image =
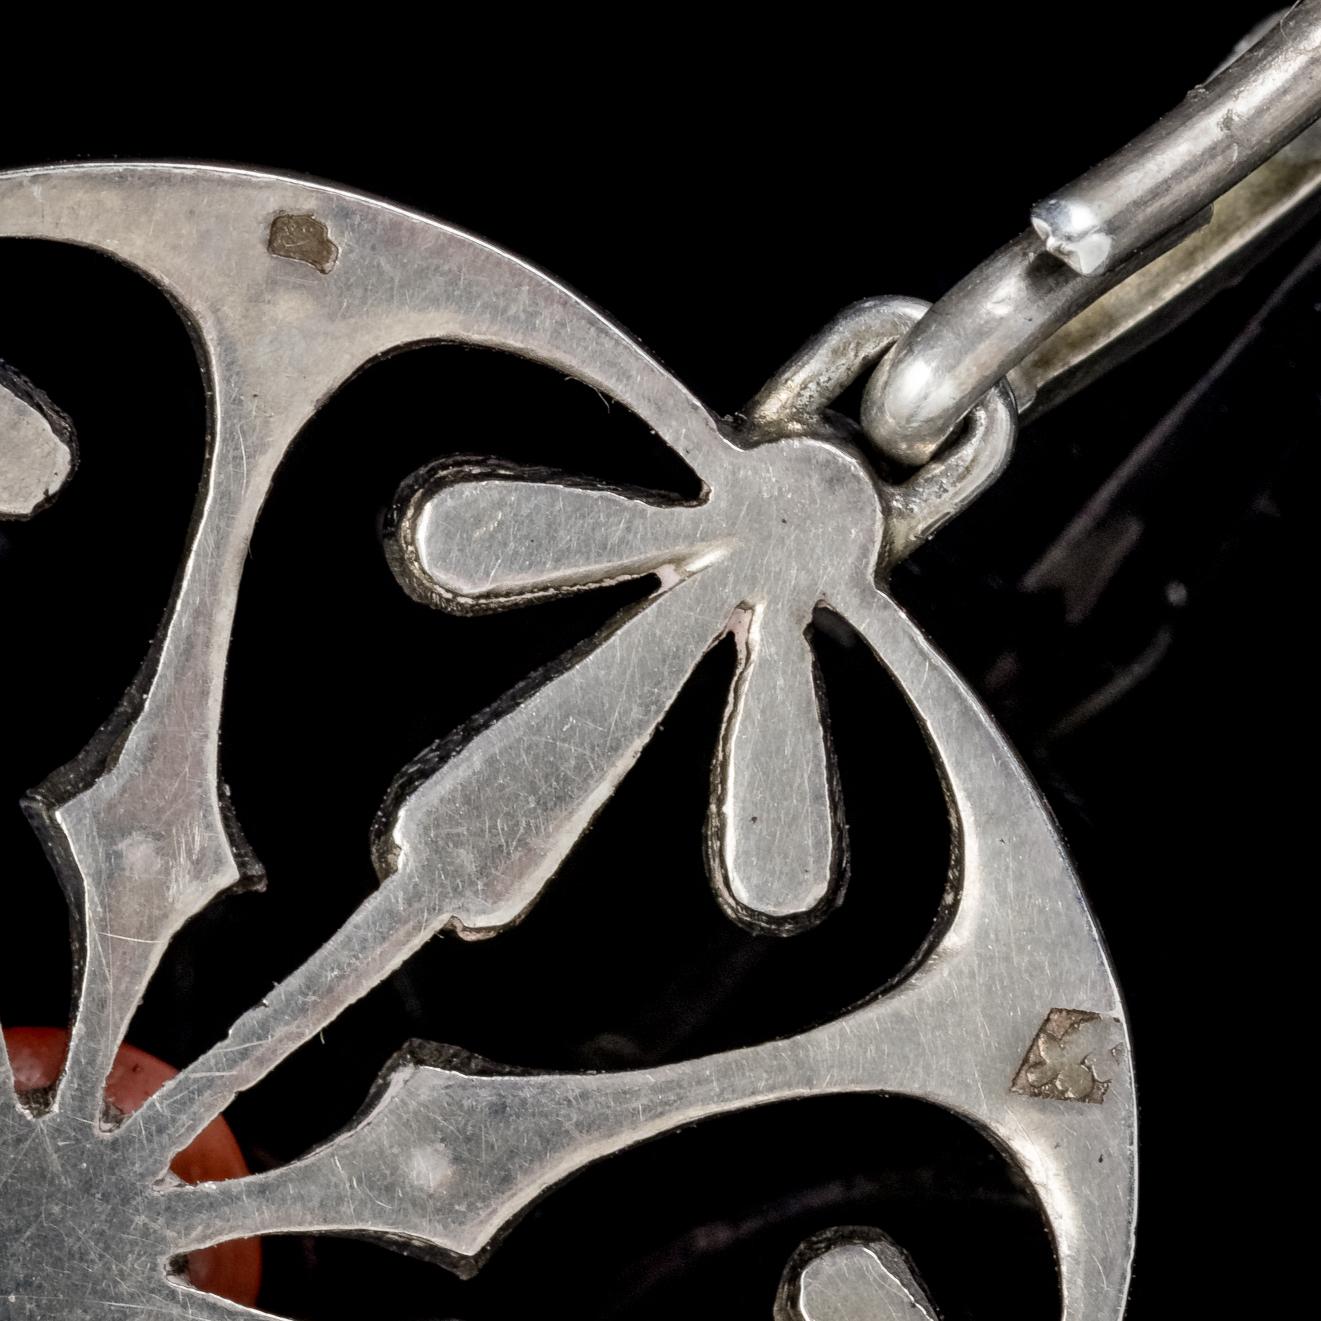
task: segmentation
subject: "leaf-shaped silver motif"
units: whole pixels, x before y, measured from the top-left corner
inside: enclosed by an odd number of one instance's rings
[[[30,517],[57,495],[72,471],[74,457],[69,424],[31,384],[0,362],[0,519]]]
[[[884,487],[821,416],[819,405],[916,313],[890,299],[862,305],[767,388],[746,431],[722,424],[602,314],[518,259],[429,219],[338,189],[257,173],[190,166],[69,166],[0,177],[0,235],[62,239],[109,251],[165,287],[193,324],[210,380],[212,436],[199,513],[152,666],[109,739],[38,792],[34,809],[87,938],[67,1073],[44,1114],[18,1103],[0,1050],[0,1292],[16,1321],[90,1321],[125,1309],[172,1317],[259,1316],[191,1289],[169,1264],[182,1252],[243,1234],[322,1229],[404,1239],[471,1266],[544,1190],[604,1155],[711,1115],[816,1093],[866,1091],[923,1096],[972,1120],[1012,1154],[1036,1191],[1055,1240],[1067,1321],[1113,1321],[1122,1311],[1132,1241],[1135,1113],[1122,1005],[1093,924],[1043,802],[974,698],[875,580],[1004,462],[1012,409],[998,394],[976,415],[968,438],[901,488]],[[456,610],[500,607],[641,574],[656,574],[658,590],[454,745],[440,745],[404,777],[376,845],[381,884],[328,942],[134,1115],[111,1126],[102,1114],[104,1082],[129,1018],[172,935],[245,870],[218,782],[217,748],[225,653],[249,536],[278,462],[308,416],[365,361],[426,339],[493,345],[546,362],[596,386],[640,415],[698,472],[705,494],[695,505],[668,505],[549,477],[472,467],[429,474],[401,517],[394,566],[413,592]],[[818,606],[845,618],[892,675],[923,727],[945,779],[957,830],[957,904],[920,965],[897,986],[832,1022],[789,1039],[660,1069],[607,1075],[511,1074],[432,1048],[414,1049],[389,1071],[366,1113],[342,1135],[281,1171],[191,1188],[161,1178],[170,1157],[222,1109],[442,929],[494,933],[523,914],[632,764],[706,648],[731,629],[742,651],[711,821],[717,886],[736,917],[776,924],[823,913],[839,844],[806,630]],[[1048,1012],[1067,1005],[1109,1031],[1103,1103],[1069,1106],[1014,1090],[1013,1082]],[[820,399],[805,368],[835,334],[870,344]]]
[[[832,893],[840,868],[841,835],[838,806],[815,663],[801,622],[764,607],[748,611],[740,637],[740,666],[729,702],[715,767],[708,835],[711,875],[726,905],[737,915],[755,923],[800,922],[805,914],[820,913]]]
[[[617,492],[483,471],[474,465],[447,466],[413,492],[401,520],[396,561],[413,594],[454,610],[491,609],[652,572],[676,583],[665,621],[644,622],[661,598],[625,627],[638,636],[605,644],[618,654],[604,698],[595,692],[605,662],[597,655],[577,660],[532,700],[555,732],[557,768],[550,785],[580,765],[588,777],[638,755],[636,714],[648,712],[647,736],[673,700],[688,671],[715,637],[732,630],[739,640],[740,663],[715,769],[710,832],[713,882],[731,914],[752,925],[792,925],[821,916],[839,878],[840,835],[813,660],[804,634],[814,610],[837,583],[869,578],[882,552],[882,521],[874,483],[857,459],[821,440],[797,437],[741,450],[730,444],[704,501],[696,506],[663,506]],[[453,827],[422,825],[432,817],[465,817],[447,768],[414,791],[393,828],[394,847],[423,847],[433,867],[447,851],[441,840]],[[544,734],[520,708],[494,727],[512,748],[530,749]],[[506,825],[524,820],[528,804],[499,804],[492,815]],[[503,769],[488,764],[475,777],[480,786],[507,783]],[[475,744],[463,754],[464,768],[487,760]]]
[[[786,1272],[777,1301],[775,1321],[937,1321],[934,1309],[900,1249],[875,1230],[833,1230],[808,1241],[799,1249]]]

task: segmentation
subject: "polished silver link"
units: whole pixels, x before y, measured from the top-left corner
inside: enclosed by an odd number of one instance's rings
[[[1040,251],[1034,235],[1024,234],[983,263],[934,305],[926,315],[881,361],[864,391],[860,419],[867,438],[891,461],[916,467],[929,463],[971,408],[1029,352],[1094,299],[1096,288],[1116,285],[1126,272],[1092,279],[1081,277]]]
[[[1220,275],[1272,224],[1299,210],[1321,190],[1321,164],[1313,153],[1287,157],[1282,148],[1321,115],[1321,0],[1305,0],[1167,116],[1115,156],[1032,210],[1032,226],[956,285],[882,361],[863,398],[862,423],[869,440],[891,460],[917,467],[941,449],[971,406],[1033,354],[1032,370],[1011,378],[1022,410],[1047,393],[1058,376],[1075,387],[1095,373],[1095,359],[1116,357],[1122,342]],[[1213,219],[1207,205],[1232,188],[1235,200],[1208,241],[1203,228]],[[1113,289],[1113,309],[1074,328],[1070,323]]]
[[[925,300],[899,296],[882,296],[860,300],[841,311],[824,329],[810,339],[766,384],[742,412],[750,427],[784,433],[818,430],[824,412],[842,392],[868,368],[874,368],[886,352],[927,315],[932,305]]]
[[[1178,225],[1196,215],[1315,120],[1321,111],[1321,0],[1305,0],[1284,14],[1271,30],[1125,148],[1031,210],[1032,227],[1047,250],[1081,275],[1098,275],[1115,268]]]

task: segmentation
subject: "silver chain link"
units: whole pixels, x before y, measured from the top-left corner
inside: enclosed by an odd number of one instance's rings
[[[917,467],[932,458],[971,409],[998,382],[1008,377],[1022,412],[1044,394],[1060,395],[1095,373],[1100,357],[1113,355],[1126,337],[1228,266],[1267,227],[1321,193],[1321,150],[1281,151],[1321,115],[1321,0],[1305,0],[1286,12],[1254,43],[1127,147],[1032,209],[1030,227],[949,291],[883,358],[865,390],[861,420],[867,437],[889,460]],[[1223,213],[1212,223],[1211,204],[1224,197]]]

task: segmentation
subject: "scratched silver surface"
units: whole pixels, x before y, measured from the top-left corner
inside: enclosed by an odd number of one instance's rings
[[[926,1293],[901,1250],[878,1231],[844,1229],[815,1236],[800,1247],[785,1272],[776,1302],[775,1321],[939,1321]]]
[[[978,407],[966,438],[899,488],[879,483],[825,406],[922,312],[911,300],[875,299],[851,309],[783,369],[735,426],[717,418],[605,316],[518,258],[435,221],[337,188],[243,170],[115,163],[0,175],[0,235],[62,240],[108,251],[164,288],[192,326],[209,391],[211,437],[198,514],[150,665],[107,732],[33,793],[30,807],[86,938],[67,1069],[47,1109],[19,1098],[0,1049],[0,1303],[16,1321],[143,1315],[206,1318],[264,1315],[192,1289],[180,1254],[252,1233],[347,1231],[426,1249],[462,1273],[476,1268],[514,1219],[548,1188],[614,1151],[715,1114],[818,1093],[883,1092],[925,1097],[978,1125],[1016,1162],[1036,1193],[1058,1257],[1065,1321],[1109,1321],[1124,1309],[1135,1216],[1135,1109],[1124,1011],[1100,940],[1047,808],[977,700],[884,589],[885,571],[996,476],[1013,441],[1013,403],[1001,388]],[[637,413],[698,472],[703,498],[669,506],[560,477],[471,462],[428,469],[401,493],[389,555],[406,590],[449,610],[480,611],[650,573],[657,589],[457,746],[425,754],[399,778],[374,844],[381,885],[319,951],[238,1021],[225,1038],[125,1120],[105,1113],[103,1082],[143,990],[179,926],[252,868],[218,783],[217,740],[226,651],[249,538],[278,463],[307,419],[362,364],[402,346],[440,340],[494,346],[544,362],[593,385]],[[492,935],[524,915],[639,754],[697,661],[719,636],[733,634],[741,657],[716,764],[707,833],[715,896],[735,921],[788,931],[827,917],[837,893],[840,818],[804,627],[817,607],[839,615],[878,657],[914,709],[945,782],[956,841],[948,904],[918,964],[884,993],[826,1024],[786,1039],[652,1070],[591,1075],[514,1073],[436,1045],[409,1043],[386,1070],[362,1115],[341,1135],[284,1169],[219,1183],[185,1186],[167,1173],[168,1160],[210,1120],[435,934]],[[855,876],[858,885],[903,885],[902,875]]]
[[[73,469],[73,451],[68,431],[58,414],[44,406],[47,402],[24,380],[11,373],[0,362],[0,519],[28,518],[36,513],[58,494]]]

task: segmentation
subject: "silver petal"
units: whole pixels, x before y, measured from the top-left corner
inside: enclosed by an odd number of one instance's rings
[[[843,843],[833,764],[825,736],[824,711],[813,655],[801,621],[770,604],[744,613],[738,674],[730,696],[712,781],[712,803],[708,826],[709,868],[718,895],[734,917],[748,925],[795,929],[825,914],[829,899],[836,897]]]

